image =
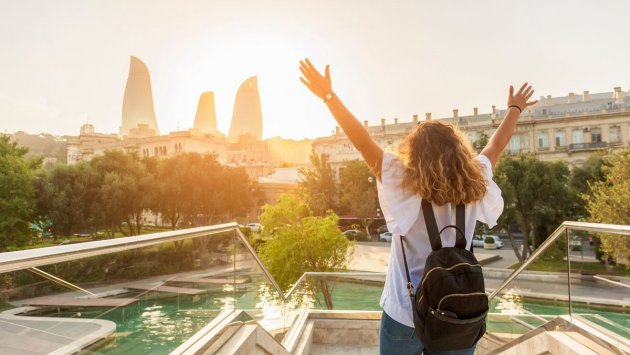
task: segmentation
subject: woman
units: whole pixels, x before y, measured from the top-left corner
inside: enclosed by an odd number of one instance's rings
[[[455,206],[461,203],[465,204],[465,233],[468,249],[471,244],[476,220],[486,223],[490,227],[494,226],[503,209],[503,202],[500,189],[492,179],[492,171],[500,154],[510,140],[522,111],[538,101],[529,101],[535,91],[525,82],[515,95],[514,88],[510,85],[507,114],[481,153],[475,157],[471,147],[457,127],[440,121],[427,121],[420,124],[408,134],[400,145],[398,157],[384,152],[370,136],[365,128],[344,105],[332,89],[329,65],[325,69],[325,75],[321,75],[308,59],[300,62],[301,81],[324,102],[353,145],[360,153],[378,180],[379,201],[389,229],[393,235],[391,255],[383,293],[380,301],[383,311],[381,322],[380,344],[381,354],[419,354],[425,348],[414,332],[411,303],[407,290],[400,236],[405,236],[405,246],[414,289],[419,285],[423,274],[425,261],[431,250],[423,216],[420,212],[422,198],[431,203],[438,226],[455,225]],[[442,242],[445,247],[451,247],[456,243],[453,229],[442,234]],[[474,347],[437,354],[474,354]]]

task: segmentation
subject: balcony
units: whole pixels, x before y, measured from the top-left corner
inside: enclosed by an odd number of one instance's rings
[[[83,351],[91,353],[222,354],[265,352],[275,354],[344,353],[348,354],[377,353],[381,311],[378,303],[385,280],[385,273],[351,272],[305,273],[287,292],[280,289],[234,222],[220,225],[0,254],[0,352],[69,354]],[[617,353],[630,352],[630,333],[626,325],[630,322],[628,293],[630,278],[610,275],[606,270],[597,271],[598,262],[584,253],[590,238],[615,234],[630,237],[630,226],[565,222],[516,270],[484,267],[485,283],[490,303],[486,334],[477,346],[477,353],[543,353],[552,349],[567,349],[566,353]]]
[[[597,150],[602,149],[608,147],[608,143],[606,142],[592,142],[590,143],[578,143],[570,144],[569,147],[569,151],[582,151]]]

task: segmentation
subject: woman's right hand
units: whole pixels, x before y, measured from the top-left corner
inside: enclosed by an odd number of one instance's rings
[[[326,98],[327,94],[334,94],[332,90],[332,86],[329,68],[329,64],[325,66],[325,74],[323,77],[307,58],[300,62],[300,70],[303,76],[300,79],[305,86],[314,94],[324,101]]]
[[[528,107],[537,103],[539,100],[528,101],[532,96],[534,92],[531,85],[526,82],[521,87],[515,95],[514,92],[514,87],[510,86],[509,90],[508,107],[515,106],[519,108],[521,113]]]

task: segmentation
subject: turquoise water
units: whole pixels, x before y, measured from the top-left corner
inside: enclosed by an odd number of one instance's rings
[[[86,353],[105,354],[166,354],[173,350],[216,317],[222,309],[261,309],[263,299],[269,299],[269,289],[259,282],[240,287],[235,291],[227,285],[222,288],[226,291],[219,290],[196,296],[183,296],[163,298],[154,298],[165,294],[154,293],[134,304],[118,309],[87,309],[61,312],[47,315],[52,316],[107,319],[117,323],[116,333],[86,351]],[[383,285],[352,282],[332,282],[331,292],[334,309],[343,310],[380,310],[379,301]],[[536,314],[550,316],[568,314],[568,305],[563,302],[551,302],[518,299],[510,301],[509,305],[492,302],[491,313],[507,312],[506,308],[512,309],[519,308]],[[598,324],[630,339],[630,334],[624,334],[624,329],[630,329],[630,310],[611,309],[573,305],[574,313],[598,314],[620,326],[616,327],[598,320]],[[488,330],[498,332],[524,333],[527,329],[510,322],[488,322]],[[311,298],[312,308],[325,309],[324,297],[318,292],[315,299]],[[536,327],[542,323],[531,319],[525,320]]]

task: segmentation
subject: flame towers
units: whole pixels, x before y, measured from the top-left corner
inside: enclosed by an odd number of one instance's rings
[[[248,134],[260,140],[262,137],[262,114],[257,82],[257,77],[254,76],[247,79],[238,89],[235,102],[232,120],[228,137],[231,140],[238,140],[240,136]]]
[[[120,135],[123,137],[129,137],[133,131],[143,127],[150,131],[154,131],[153,135],[159,135],[154,109],[151,85],[150,76],[147,66],[139,59],[132,56],[131,59],[128,79],[126,84],[123,102],[122,117],[122,124],[120,128]]]
[[[194,124],[194,128],[198,130],[203,133],[217,133],[217,124],[215,108],[214,97],[214,92],[204,92],[199,99],[198,107],[196,112]]]

